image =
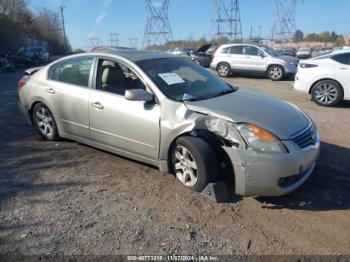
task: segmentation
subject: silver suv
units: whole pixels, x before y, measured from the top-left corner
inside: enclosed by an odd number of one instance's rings
[[[235,192],[240,195],[251,196],[273,196],[286,194],[294,190],[304,183],[314,170],[319,151],[320,142],[318,132],[311,119],[294,105],[275,98],[252,91],[232,87],[204,68],[187,59],[167,54],[132,50],[116,50],[110,49],[66,57],[41,68],[26,70],[27,75],[19,81],[18,100],[20,109],[29,122],[36,128],[41,136],[48,140],[55,140],[63,137],[156,166],[163,172],[171,172],[186,186],[196,191],[203,191],[209,183],[229,179],[234,181]]]
[[[214,58],[211,64],[211,69],[216,70],[221,77],[226,77],[235,72],[248,74],[266,74],[271,80],[276,81],[282,80],[285,76],[296,74],[299,60],[293,57],[287,56],[283,56],[273,49],[263,45],[241,44],[229,44],[220,46],[215,53]]]

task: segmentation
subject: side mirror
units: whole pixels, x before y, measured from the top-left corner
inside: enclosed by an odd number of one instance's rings
[[[142,101],[147,103],[155,101],[154,100],[154,96],[143,89],[133,89],[129,90],[126,90],[125,94],[125,98],[128,100],[133,101]]]
[[[258,55],[262,58],[265,58],[267,56],[263,53],[261,53]]]

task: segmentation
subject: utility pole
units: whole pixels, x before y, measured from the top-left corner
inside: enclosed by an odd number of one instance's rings
[[[142,48],[145,49],[152,45],[156,44],[160,45],[166,43],[170,43],[174,40],[173,36],[169,21],[168,13],[169,5],[169,0],[156,0],[158,1],[150,0],[145,0],[146,4],[147,16],[147,21],[143,40],[142,44]]]
[[[129,38],[128,41],[129,39],[130,47],[135,48],[137,48],[138,40],[138,38]]]
[[[118,43],[119,41],[118,37],[119,33],[110,33],[110,46],[113,47],[118,47]]]
[[[64,39],[64,52],[67,53],[67,42],[65,28],[64,12],[65,7],[61,5],[60,7],[62,22],[63,31]]]
[[[215,0],[214,15],[211,21],[212,25],[210,35],[214,38],[219,42],[221,38],[227,37],[230,41],[235,42],[242,42],[243,40],[242,28],[240,12],[239,0]]]
[[[276,10],[277,14],[277,18],[275,22],[272,31],[272,36],[278,40],[286,41],[292,38],[296,30],[296,12],[297,0],[275,0]]]

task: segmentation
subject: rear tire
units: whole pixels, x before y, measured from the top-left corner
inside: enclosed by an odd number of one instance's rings
[[[33,112],[33,120],[34,124],[38,131],[41,136],[47,140],[52,141],[58,140],[59,136],[57,126],[54,118],[53,115],[47,106],[41,103],[37,103],[34,107]]]
[[[283,67],[278,65],[274,65],[270,67],[269,68],[267,74],[268,78],[273,81],[279,81],[283,79],[285,74],[284,71]]]
[[[220,63],[217,67],[217,72],[220,77],[228,77],[230,75],[231,71],[230,65],[227,63]]]
[[[342,88],[339,83],[333,80],[325,80],[318,82],[312,89],[311,93],[312,97],[312,100],[317,104],[321,106],[331,107],[337,105],[343,98],[344,93]]]
[[[209,145],[203,140],[199,138],[186,136],[187,137],[180,137],[176,142],[171,158],[173,171],[178,180],[183,184],[194,191],[198,192],[202,192],[208,184],[217,180],[218,176],[218,167],[216,155]]]

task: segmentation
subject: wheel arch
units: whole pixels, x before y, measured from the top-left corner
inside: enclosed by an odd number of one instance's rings
[[[230,72],[232,69],[230,63],[229,63],[225,61],[220,61],[222,62],[218,62],[216,67],[216,71],[218,71],[218,69],[221,64],[225,64],[229,66]]]
[[[229,157],[226,152],[221,147],[225,145],[225,141],[219,137],[215,134],[207,130],[203,129],[194,129],[194,130],[187,132],[182,133],[173,139],[169,147],[168,152],[168,157],[167,161],[168,169],[169,173],[174,174],[174,171],[172,167],[172,154],[176,144],[176,141],[181,137],[185,137],[187,136],[200,138],[206,142],[211,147],[215,154],[218,158],[218,167],[220,171],[219,173],[223,177],[219,176],[230,184],[230,188],[234,189],[235,181],[235,176],[234,167]],[[220,167],[225,163],[225,167]]]
[[[308,93],[311,94],[314,87],[319,83],[323,81],[333,81],[337,83],[341,88],[343,92],[343,95],[342,100],[344,97],[344,93],[345,95],[344,91],[345,91],[342,84],[338,81],[332,78],[323,78],[321,79],[320,79],[314,82],[309,89]]]
[[[266,70],[266,73],[268,73],[268,71],[269,71],[271,67],[276,66],[281,67],[283,71],[283,74],[285,74],[285,69],[283,65],[282,64],[275,63],[268,65],[268,66]]]
[[[63,132],[62,131],[62,129],[60,123],[56,114],[52,108],[51,104],[47,101],[44,99],[42,99],[38,97],[34,99],[33,99],[28,109],[28,115],[30,120],[32,124],[33,125],[34,125],[33,112],[35,106],[39,103],[43,104],[44,105],[49,109],[55,120],[56,125],[59,133]]]

